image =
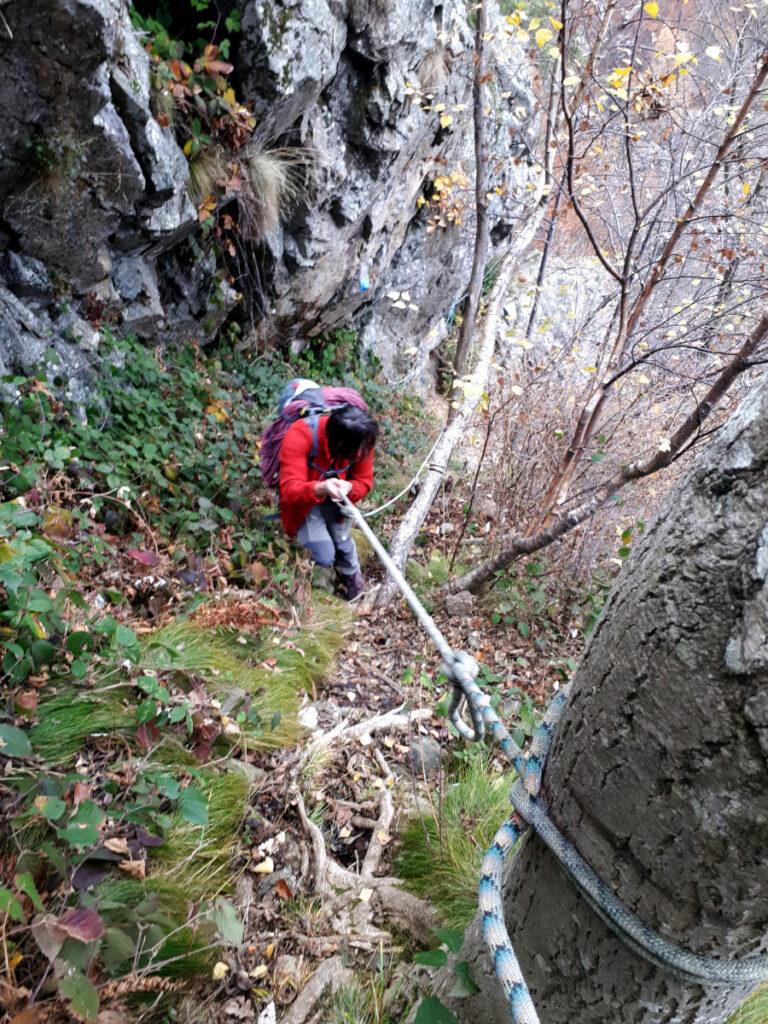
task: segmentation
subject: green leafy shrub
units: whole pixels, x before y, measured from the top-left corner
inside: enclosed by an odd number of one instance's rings
[[[145,36],[151,63],[154,113],[161,125],[173,127],[186,155],[192,159],[210,145],[223,145],[232,152],[240,148],[249,137],[255,124],[251,111],[238,101],[230,76],[234,69],[229,59],[233,36],[240,31],[240,12],[232,11],[225,18],[208,21],[189,18],[174,19],[171,5],[161,1],[156,4],[131,5],[131,17],[135,28]],[[193,0],[189,7],[202,14],[212,5],[205,0]],[[138,7],[151,8],[145,14]]]

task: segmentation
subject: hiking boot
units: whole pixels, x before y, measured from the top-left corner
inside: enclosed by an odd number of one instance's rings
[[[334,586],[334,572],[332,568],[314,565],[312,572],[312,586],[333,594]]]
[[[360,569],[353,574],[349,575],[343,577],[344,589],[344,595],[347,601],[351,601],[358,597],[364,592],[366,585],[366,581]]]

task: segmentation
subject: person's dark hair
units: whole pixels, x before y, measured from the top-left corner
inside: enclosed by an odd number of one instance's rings
[[[379,429],[378,425],[368,412],[355,406],[347,405],[334,410],[329,417],[327,425],[327,437],[330,453],[334,460],[351,460],[364,457],[374,448],[378,435]]]

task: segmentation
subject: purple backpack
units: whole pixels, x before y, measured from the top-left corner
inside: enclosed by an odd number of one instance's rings
[[[279,455],[282,442],[290,426],[299,418],[307,418],[312,432],[312,446],[309,458],[309,466],[313,469],[318,445],[318,422],[320,417],[346,405],[350,405],[368,411],[367,404],[356,390],[347,387],[319,386],[306,379],[294,379],[283,387],[277,406],[277,418],[267,427],[262,436],[260,451],[260,462],[262,477],[269,488],[279,487]]]

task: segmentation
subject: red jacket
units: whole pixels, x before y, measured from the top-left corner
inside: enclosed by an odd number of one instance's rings
[[[290,426],[283,439],[279,454],[280,472],[280,510],[282,522],[286,532],[290,537],[295,535],[313,506],[325,500],[315,495],[315,482],[321,479],[322,473],[333,468],[342,469],[347,463],[333,461],[329,451],[326,431],[328,416],[320,416],[318,423],[318,450],[314,461],[316,468],[310,470],[309,461],[312,445],[312,431],[307,419],[299,419]],[[348,497],[353,503],[357,503],[368,494],[373,485],[373,451],[351,466],[348,472],[339,475],[353,484]]]

